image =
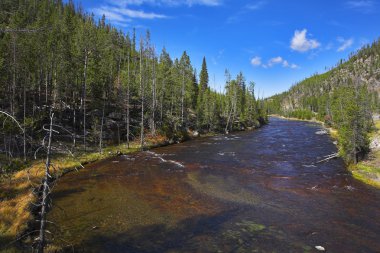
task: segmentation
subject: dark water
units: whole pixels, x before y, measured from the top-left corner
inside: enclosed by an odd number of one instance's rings
[[[273,118],[269,125],[256,131],[201,139],[131,155],[123,156],[91,165],[82,171],[65,176],[55,187],[53,197],[53,208],[48,218],[57,224],[49,227],[55,235],[53,241],[56,245],[73,247],[76,252],[316,252],[315,246],[321,245],[329,252],[380,252],[380,191],[360,183],[348,174],[342,161],[338,159],[312,166],[310,165],[337,150],[328,136],[314,134],[321,128],[317,125],[303,122],[287,121]]]

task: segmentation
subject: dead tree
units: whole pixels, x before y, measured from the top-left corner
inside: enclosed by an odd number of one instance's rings
[[[45,240],[45,230],[46,222],[47,204],[48,196],[50,192],[49,185],[49,178],[51,178],[50,174],[51,158],[51,145],[53,133],[53,124],[54,114],[51,110],[50,113],[50,123],[48,133],[48,142],[46,159],[45,166],[45,173],[43,182],[42,195],[41,204],[40,221],[39,242],[37,247],[37,251],[38,253],[42,253],[44,252]]]
[[[156,78],[156,60],[155,49],[153,46],[153,65],[152,69],[153,73],[152,80],[152,112],[151,129],[152,135],[155,136],[156,134],[156,124],[155,120],[156,116],[155,114],[156,110],[156,95],[157,91]]]
[[[127,129],[127,146],[128,150],[130,146],[129,140],[130,134],[130,60],[131,54],[129,51],[128,58],[128,71],[127,83],[126,100],[126,109],[127,113],[126,117]]]
[[[84,77],[83,84],[83,137],[84,151],[86,151],[86,92],[87,86],[86,88],[87,75],[88,57],[89,53],[87,48],[86,47],[85,52],[84,66],[83,79]]]
[[[140,142],[141,150],[145,149],[144,148],[144,98],[145,100],[144,93],[144,89],[143,72],[142,74],[143,69],[142,65],[143,49],[143,41],[141,38],[140,45],[140,83],[141,101],[141,121],[140,126],[141,124],[140,137]]]

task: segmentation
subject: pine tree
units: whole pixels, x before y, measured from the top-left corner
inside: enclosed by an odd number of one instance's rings
[[[202,93],[208,88],[209,80],[208,70],[207,69],[206,58],[204,57],[202,62],[202,66],[200,74],[200,85]]]

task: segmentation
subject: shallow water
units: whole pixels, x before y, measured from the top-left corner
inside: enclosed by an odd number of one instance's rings
[[[47,218],[56,224],[50,226],[54,244],[81,252],[316,252],[315,246],[321,245],[329,252],[380,252],[380,191],[358,182],[349,175],[341,159],[335,159],[325,163],[313,164],[327,155],[336,152],[336,148],[328,136],[314,134],[320,129],[319,125],[304,122],[290,121],[272,118],[269,125],[255,131],[200,139],[126,156],[122,156],[93,164],[78,172],[66,175],[55,186],[53,196],[53,208]]]

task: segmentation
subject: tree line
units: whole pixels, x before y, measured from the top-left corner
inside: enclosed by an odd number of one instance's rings
[[[247,84],[243,74],[239,73],[234,79],[226,69],[225,92],[217,92],[210,87],[206,61],[204,57],[199,77],[191,62],[190,57],[185,50],[181,57],[173,59],[164,47],[159,53],[151,40],[149,31],[138,39],[134,29],[124,33],[106,22],[105,16],[98,20],[91,14],[85,12],[71,1],[49,0],[19,1],[5,0],[0,2],[0,94],[0,108],[19,121],[22,129],[16,127],[4,114],[0,115],[3,125],[0,142],[1,152],[8,158],[19,156],[26,158],[33,156],[35,150],[45,133],[40,128],[50,121],[49,112],[53,108],[56,124],[62,126],[67,130],[59,137],[72,144],[72,148],[85,151],[97,149],[101,152],[105,144],[118,144],[138,139],[143,149],[146,136],[164,135],[171,139],[180,139],[193,132],[226,132],[254,127],[265,123],[266,117],[263,102],[255,98],[253,81]]]

